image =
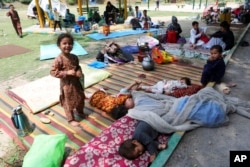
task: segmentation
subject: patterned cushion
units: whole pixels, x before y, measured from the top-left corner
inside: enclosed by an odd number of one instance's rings
[[[120,119],[116,121],[109,127],[103,131],[102,131],[100,135],[94,138],[89,142],[83,146],[76,152],[71,156],[67,158],[65,162],[64,167],[74,167],[78,166],[87,167],[108,167],[112,166],[117,167],[123,167],[127,166],[132,167],[147,167],[149,163],[149,154],[150,153],[146,152],[135,160],[127,160],[119,155],[118,152],[119,145],[125,140],[132,138],[135,128],[137,121],[127,116],[125,116]],[[167,143],[168,136],[164,135],[159,135],[158,141],[162,143]]]

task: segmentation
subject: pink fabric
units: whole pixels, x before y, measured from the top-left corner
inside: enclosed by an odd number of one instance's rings
[[[149,155],[147,151],[143,155],[136,159],[131,161],[125,159],[118,154],[118,149],[120,144],[125,140],[131,138],[134,132],[137,121],[127,116],[125,116],[115,122],[98,136],[94,138],[88,143],[80,148],[75,154],[67,158],[65,162],[64,167],[104,167],[124,167],[128,166],[131,167],[147,167],[149,163]],[[168,136],[164,135],[160,135],[158,139],[160,143],[167,143]]]

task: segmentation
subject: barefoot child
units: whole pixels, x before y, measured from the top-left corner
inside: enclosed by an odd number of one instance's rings
[[[210,55],[208,59],[206,64],[204,66],[201,78],[201,82],[203,86],[205,86],[210,82],[220,83],[223,76],[224,76],[225,72],[225,70],[226,66],[222,56],[222,52],[223,50],[221,46],[219,45],[215,45],[211,47],[210,51]]]
[[[119,154],[123,157],[127,159],[132,160],[137,158],[141,155],[147,150],[149,152],[150,156],[150,162],[153,162],[159,150],[165,149],[168,146],[165,144],[161,144],[156,141],[156,140],[158,136],[160,134],[147,123],[143,121],[138,121],[138,122],[136,126],[134,134],[132,138],[132,139],[125,140],[120,146],[119,149]]]
[[[83,75],[82,70],[79,64],[79,61],[77,56],[70,53],[73,48],[73,45],[74,41],[73,37],[69,34],[64,33],[64,34],[59,35],[58,39],[57,40],[57,46],[60,48],[61,52],[59,56],[57,56],[50,72],[51,75],[57,78],[60,78],[60,101],[62,106],[63,106],[68,122],[73,126],[77,126],[80,124],[75,120],[74,115],[74,109],[78,115],[82,117],[84,117],[85,116],[83,111],[84,107],[84,101],[85,97],[84,93],[84,89],[81,84],[80,79]]]

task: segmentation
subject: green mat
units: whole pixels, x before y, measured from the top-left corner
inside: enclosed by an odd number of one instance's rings
[[[58,56],[61,52],[61,51],[56,44],[50,44],[46,45],[40,45],[40,60],[52,59]],[[72,49],[71,53],[76,55],[79,56],[87,55],[88,54],[86,50],[76,41],[75,40],[73,47],[73,51]]]

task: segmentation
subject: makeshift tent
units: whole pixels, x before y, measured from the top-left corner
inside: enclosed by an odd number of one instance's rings
[[[82,13],[82,0],[78,0],[79,15],[82,15],[83,11]],[[126,9],[127,9],[127,0],[123,0],[123,4],[124,4],[123,8]],[[86,0],[86,4],[87,12],[89,12],[89,0]],[[127,10],[126,11],[125,9],[123,14],[125,20],[127,17]],[[121,9],[122,0],[119,0],[119,9],[121,12],[122,7]]]
[[[59,1],[61,0],[32,0],[28,7],[27,11],[27,15],[31,17],[36,17],[33,12],[33,7],[37,6],[38,17],[41,29],[42,28],[45,26],[43,24],[41,11],[39,7],[41,7],[45,12],[46,10],[46,6],[49,5],[50,5],[52,9],[57,8],[57,10],[60,14],[60,15],[64,16],[66,12],[67,6],[67,5],[61,2]]]

